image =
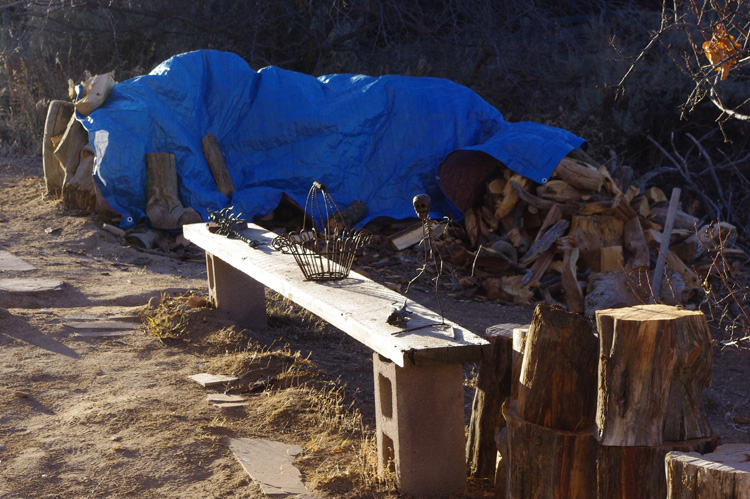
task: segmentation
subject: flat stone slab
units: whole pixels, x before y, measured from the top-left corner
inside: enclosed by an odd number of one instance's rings
[[[65,326],[77,329],[96,330],[134,330],[140,326],[140,324],[115,321],[96,321],[92,322],[70,322],[64,323]]]
[[[63,281],[55,279],[35,278],[11,278],[7,279],[0,279],[0,291],[4,291],[19,294],[30,294],[51,291],[58,291],[62,289]]]
[[[108,331],[102,330],[98,331],[78,331],[74,334],[79,337],[86,337],[90,338],[99,337],[119,337],[126,336],[134,334],[137,330],[116,330],[114,331],[110,330]]]
[[[282,497],[298,494],[304,494],[308,491],[301,479],[301,473],[293,464],[294,458],[303,451],[300,445],[292,445],[260,439],[246,438],[229,439],[229,447],[235,456],[254,482],[258,484],[267,496]]]
[[[235,376],[220,375],[216,375],[207,373],[199,373],[199,374],[187,376],[191,379],[195,381],[204,387],[208,387],[230,382],[235,381],[239,378]]]
[[[30,271],[38,268],[4,250],[0,250],[0,271]]]
[[[210,394],[206,397],[208,402],[219,403],[230,403],[247,402],[246,398],[240,395],[226,394]]]

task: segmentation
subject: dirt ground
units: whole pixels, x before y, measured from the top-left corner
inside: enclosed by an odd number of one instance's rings
[[[62,290],[30,294],[0,293],[0,497],[116,498],[121,497],[153,498],[263,497],[259,487],[253,483],[227,447],[229,437],[265,438],[303,446],[303,452],[296,462],[313,497],[398,497],[391,480],[374,478],[372,366],[369,349],[269,293],[269,328],[265,331],[243,331],[212,308],[201,306],[206,295],[205,268],[202,252],[191,246],[164,253],[139,249],[102,228],[103,218],[67,209],[54,199],[43,199],[44,184],[40,159],[0,160],[0,247],[38,268],[27,272],[3,272],[0,278],[46,278],[63,280]],[[734,423],[736,417],[750,418],[750,357],[732,349],[715,351],[713,381],[703,397],[712,427],[724,442],[750,442],[750,425]],[[534,308],[448,295],[443,301],[446,316],[476,332],[496,323],[528,323]],[[79,336],[72,324],[106,320],[138,323],[134,334],[104,338]],[[203,388],[187,376],[201,372],[239,375],[239,381],[217,388]],[[208,393],[238,393],[250,399],[247,406],[221,410],[206,401]],[[430,306],[435,297],[425,288],[417,288],[409,296]],[[484,497],[492,494],[488,487],[473,483],[466,497]],[[466,401],[471,404],[471,366],[467,366]]]

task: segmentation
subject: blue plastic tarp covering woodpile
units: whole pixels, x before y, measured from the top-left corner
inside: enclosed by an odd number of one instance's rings
[[[206,221],[208,213],[232,205],[249,220],[274,210],[284,193],[303,207],[313,180],[322,182],[341,208],[358,199],[367,205],[367,215],[360,225],[380,215],[398,219],[414,216],[412,197],[422,192],[432,196],[432,217],[462,216],[441,191],[437,176],[439,165],[451,152],[462,149],[485,151],[519,174],[544,184],[562,157],[582,144],[584,140],[566,131],[532,122],[511,123],[504,120],[501,113],[468,88],[441,78],[339,74],[316,77],[268,66],[256,72],[236,54],[207,50],[181,54],[166,60],[149,74],[117,83],[103,106],[86,116],[76,115],[87,130],[95,153],[94,181],[111,208],[123,214],[122,228],[130,228],[145,220],[147,197],[146,153],[167,152],[175,154],[180,197],[184,206],[195,208]],[[218,192],[200,142],[208,132],[217,137],[236,190],[230,199]]]

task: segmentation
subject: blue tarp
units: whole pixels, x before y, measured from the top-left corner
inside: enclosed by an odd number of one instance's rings
[[[94,180],[111,207],[123,214],[122,228],[130,228],[144,220],[147,197],[146,153],[169,152],[176,156],[179,192],[183,205],[195,208],[207,221],[207,211],[233,206],[249,220],[272,211],[285,193],[302,206],[313,181],[322,181],[341,208],[358,199],[368,206],[365,222],[379,216],[402,218],[415,216],[411,200],[418,192],[432,196],[433,217],[462,216],[441,192],[437,178],[438,166],[447,155],[460,148],[488,152],[511,169],[539,183],[545,183],[562,157],[582,144],[584,140],[564,130],[530,122],[512,123],[504,121],[501,113],[468,88],[444,79],[391,76],[374,77],[346,74],[315,77],[268,66],[256,72],[236,54],[204,50],[177,55],[160,64],[151,73],[116,84],[104,105],[87,116],[76,115],[88,132],[95,154]],[[217,138],[236,189],[230,200],[218,191],[203,153],[201,139],[209,132]]]

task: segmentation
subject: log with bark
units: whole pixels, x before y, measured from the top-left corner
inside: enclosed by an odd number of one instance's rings
[[[613,499],[629,499],[662,498],[667,497],[667,482],[665,468],[665,458],[671,451],[692,452],[709,452],[718,446],[719,439],[715,436],[677,442],[666,441],[656,446],[600,446],[598,450],[597,471],[597,493],[594,497]]]
[[[705,453],[677,451],[669,452],[666,456],[666,471],[667,491],[666,498],[671,499],[688,499],[700,497],[713,498],[725,498],[750,499],[750,444],[744,443],[731,443],[721,445],[711,452]]]
[[[553,498],[557,499],[570,498],[596,498],[596,473],[597,445],[594,426],[575,432],[552,429],[529,422],[519,416],[515,402],[505,408],[504,415],[507,426],[508,467],[507,471],[509,498]]]
[[[596,377],[598,362],[599,341],[592,329],[590,322],[580,315],[546,305],[537,305],[526,338],[524,355],[519,377],[518,410],[519,417],[531,423],[549,428],[576,432],[594,425],[596,409]]]
[[[467,441],[467,465],[470,476],[477,478],[490,478],[494,476],[497,463],[497,450],[495,440],[495,433],[505,425],[501,410],[502,404],[510,396],[513,330],[522,325],[514,324],[500,324],[487,328],[483,337],[492,344],[492,355],[480,362],[472,408],[472,412]]]
[[[702,403],[702,391],[710,384],[712,363],[711,336],[703,313],[662,305],[644,305],[627,308],[599,310],[595,313],[600,339],[599,389],[596,418],[599,439],[603,446],[660,446],[665,441],[681,441],[711,436],[711,430]]]

